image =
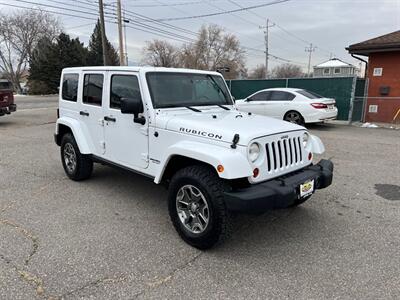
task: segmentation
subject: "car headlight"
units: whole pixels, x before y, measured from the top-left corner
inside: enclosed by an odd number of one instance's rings
[[[307,146],[309,139],[310,138],[308,133],[304,133],[303,136],[303,147],[305,148]]]
[[[255,162],[258,158],[260,154],[260,147],[258,143],[252,143],[249,147],[248,151],[248,155],[251,162]]]

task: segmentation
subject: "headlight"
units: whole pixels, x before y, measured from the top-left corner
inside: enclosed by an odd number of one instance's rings
[[[249,146],[248,155],[251,162],[255,162],[258,158],[260,154],[260,147],[258,143],[253,143]]]
[[[305,148],[307,146],[309,139],[309,135],[308,133],[304,133],[303,136],[303,147]]]

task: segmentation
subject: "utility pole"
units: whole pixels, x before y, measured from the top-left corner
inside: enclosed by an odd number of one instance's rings
[[[271,24],[270,26],[270,22],[268,18],[267,18],[266,22],[266,26],[261,26],[258,28],[262,29],[266,29],[264,31],[265,49],[265,77],[267,80],[268,76],[268,69],[269,51],[269,28],[275,26],[275,24]]]
[[[310,47],[306,47],[305,50],[307,52],[309,52],[308,67],[308,75],[310,75],[311,60],[312,52],[314,52],[316,48],[312,43],[310,43]]]
[[[128,63],[128,56],[127,47],[126,30],[126,23],[129,23],[129,20],[125,18],[125,11],[124,9],[123,16],[123,21],[124,37],[124,45],[125,47],[124,52],[125,50],[124,56],[125,60],[125,64],[126,66],[130,65]]]
[[[120,66],[124,66],[125,65],[124,52],[123,30],[122,25],[121,6],[121,0],[117,0],[117,14],[118,24],[119,42],[119,54]]]
[[[104,15],[103,4],[103,0],[100,0],[98,1],[99,5],[100,24],[101,36],[102,41],[103,59],[103,64],[104,66],[108,65],[107,58],[108,57],[107,52],[106,39],[105,28]]]

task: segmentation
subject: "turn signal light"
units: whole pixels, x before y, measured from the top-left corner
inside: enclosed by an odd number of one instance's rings
[[[253,171],[253,177],[256,178],[259,174],[259,169],[257,168],[256,167]]]
[[[217,171],[220,173],[222,173],[224,171],[224,167],[222,165],[218,165],[217,167]]]
[[[312,106],[317,109],[325,109],[329,107],[325,104],[323,103],[322,103],[311,103],[311,107]]]

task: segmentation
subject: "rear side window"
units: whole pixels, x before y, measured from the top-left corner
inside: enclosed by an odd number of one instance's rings
[[[297,92],[302,95],[310,99],[320,99],[324,97],[322,96],[317,94],[306,90],[298,90]]]
[[[11,90],[12,88],[12,84],[10,82],[4,81],[0,81],[0,90]]]
[[[85,74],[84,78],[83,95],[83,103],[88,104],[99,106],[103,105],[102,104],[103,84],[103,80],[104,76],[101,74]]]
[[[65,100],[75,102],[77,101],[77,95],[78,85],[79,75],[77,74],[64,74],[62,84],[62,99]]]
[[[251,97],[250,98],[251,101],[265,101],[269,98],[270,92],[266,91],[262,92],[260,92],[256,94]]]
[[[270,96],[268,100],[273,101],[290,101],[294,99],[295,97],[295,95],[291,93],[287,92],[279,91],[273,91]]]
[[[120,109],[120,103],[122,98],[135,99],[141,99],[140,89],[137,77],[133,75],[112,75],[111,80],[110,108]]]

